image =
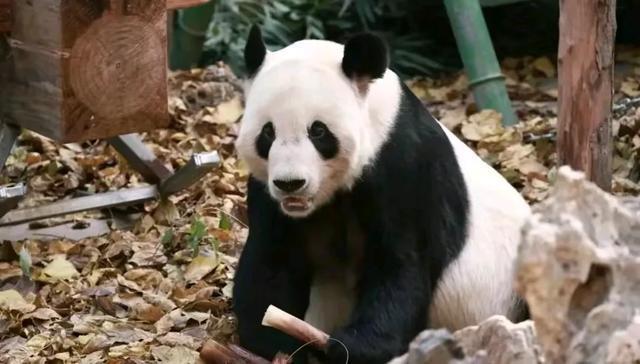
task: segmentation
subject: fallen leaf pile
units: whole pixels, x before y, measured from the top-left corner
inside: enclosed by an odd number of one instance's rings
[[[128,213],[137,213],[137,223],[131,231],[114,230],[103,236],[77,241],[51,238],[3,244],[0,259],[0,363],[78,362],[83,363],[195,363],[203,340],[211,337],[223,341],[232,339],[235,325],[230,313],[231,282],[240,245],[246,238],[246,207],[243,199],[248,173],[236,159],[233,145],[237,122],[242,112],[243,99],[239,82],[223,64],[206,69],[171,74],[169,106],[172,119],[170,128],[144,134],[145,143],[172,169],[176,170],[186,163],[194,152],[217,151],[222,159],[221,165],[185,191],[180,192],[163,201],[154,201]],[[22,134],[0,178],[0,183],[28,181],[29,192],[21,207],[34,206],[73,196],[139,186],[145,183],[142,177],[131,169],[120,155],[103,140],[58,146],[48,139],[28,131]],[[79,224],[85,219],[103,217],[104,213],[90,212],[39,222],[35,227],[58,225],[71,220]]]
[[[223,63],[203,69],[171,73],[169,107],[172,120],[169,128],[144,134],[144,141],[173,171],[183,166],[194,152],[217,151],[223,163],[191,187],[163,201],[150,202],[136,208],[84,213],[33,223],[32,228],[51,226],[71,221],[81,228],[87,219],[108,217],[112,214],[134,214],[136,223],[132,230],[115,229],[102,236],[74,241],[49,236],[43,239],[3,243],[0,247],[0,362],[5,363],[195,363],[203,340],[210,337],[222,341],[234,340],[234,320],[230,312],[231,282],[237,257],[247,233],[245,195],[248,172],[236,156],[233,145],[244,102],[239,81]],[[452,130],[508,179],[531,203],[544,199],[555,174],[556,69],[549,57],[504,60],[503,65],[509,92],[520,121],[515,127],[502,127],[500,113],[476,109],[464,75],[459,74],[440,79],[415,79],[407,82],[441,122]],[[139,186],[146,183],[105,140],[62,145],[25,130],[0,177],[0,184],[28,181],[29,192],[21,207],[34,206],[73,196]],[[618,61],[625,72],[617,73],[615,101],[615,193],[639,194],[640,103],[633,99],[640,94],[640,64],[637,49],[620,52]]]
[[[415,79],[407,82],[413,91],[427,104],[431,112],[448,128],[453,131],[479,154],[487,162],[502,173],[522,194],[531,203],[539,202],[545,198],[555,176],[557,160],[555,145],[557,114],[557,73],[555,65],[548,57],[507,59],[502,62],[502,69],[511,101],[520,122],[512,127],[503,127],[501,115],[493,110],[478,110],[468,86],[468,80],[464,74],[456,74],[444,79]],[[620,48],[616,57],[613,127],[615,153],[614,160],[613,192],[622,195],[636,195],[640,193],[640,75],[640,51],[636,48]]]

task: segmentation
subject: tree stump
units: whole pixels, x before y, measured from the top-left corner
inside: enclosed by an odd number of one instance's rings
[[[559,163],[585,172],[589,179],[606,191],[611,191],[612,157],[612,144],[611,113],[613,89],[614,41],[616,26],[615,0],[560,0],[560,7],[558,65],[558,140],[557,144]]]
[[[30,129],[60,142],[75,142],[89,139],[106,138],[122,134],[146,131],[166,126],[169,121],[167,104],[166,17],[166,0],[49,0],[27,1],[13,1],[13,24],[8,41],[12,55],[0,65],[0,119]]]

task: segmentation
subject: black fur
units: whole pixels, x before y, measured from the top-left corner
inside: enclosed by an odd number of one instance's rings
[[[261,66],[266,55],[266,47],[263,40],[261,30],[257,25],[253,25],[250,30],[247,42],[244,50],[245,66],[250,76],[254,76]]]
[[[310,127],[308,132],[310,140],[318,152],[325,160],[333,158],[338,154],[339,148],[339,142],[337,138],[324,123],[315,120]]]
[[[376,79],[382,77],[388,67],[389,61],[388,49],[384,41],[377,36],[370,33],[361,33],[350,38],[345,45],[342,63],[342,69],[346,76],[352,79],[357,78],[361,78]]]
[[[277,351],[292,353],[301,343],[272,329],[261,326],[261,318],[270,303],[302,319],[308,305],[312,264],[307,260],[303,245],[304,233],[325,210],[336,211],[334,230],[324,232],[338,242],[345,237],[345,227],[339,222],[348,220],[346,215],[354,215],[365,236],[363,263],[358,284],[358,300],[348,324],[330,335],[349,347],[350,363],[382,364],[406,351],[409,343],[427,324],[427,308],[444,268],[462,251],[466,237],[469,204],[466,187],[451,145],[443,131],[417,98],[403,83],[401,108],[392,131],[373,164],[363,175],[350,192],[339,193],[329,204],[305,219],[293,219],[284,215],[269,195],[264,185],[251,178],[248,189],[249,235],[236,273],[234,291],[234,309],[238,319],[238,330],[241,346],[270,359]],[[344,363],[344,349],[333,341],[323,357],[327,363]],[[305,355],[296,355],[296,362],[305,363]]]

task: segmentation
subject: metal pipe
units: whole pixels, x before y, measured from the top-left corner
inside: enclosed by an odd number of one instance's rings
[[[171,47],[169,58],[170,60],[170,67],[172,70],[185,69],[189,69],[197,65],[201,55],[206,33],[213,14],[215,9],[214,0],[208,3],[190,8],[177,10],[175,13],[175,26],[172,30]]]
[[[503,75],[498,62],[481,8],[479,0],[445,0],[444,2],[461,57],[468,77],[470,86],[476,102],[481,109],[493,109],[503,114],[503,125],[512,125],[518,122],[507,93]]]

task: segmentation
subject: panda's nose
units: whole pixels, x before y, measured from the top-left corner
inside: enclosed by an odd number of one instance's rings
[[[288,193],[292,193],[297,191],[301,189],[306,183],[306,179],[295,179],[283,180],[279,179],[281,180],[273,180],[274,185],[279,189],[283,191]]]

